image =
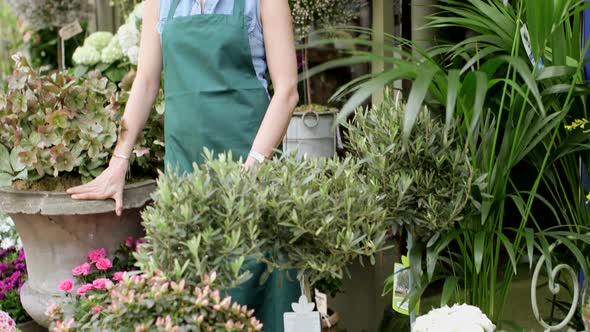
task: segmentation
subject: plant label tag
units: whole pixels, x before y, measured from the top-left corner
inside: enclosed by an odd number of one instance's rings
[[[319,312],[322,316],[327,316],[328,312],[328,306],[327,304],[328,300],[327,299],[327,295],[315,289],[315,300],[316,306]]]
[[[523,24],[520,30],[521,38],[524,47],[528,57],[533,67],[537,67],[538,71],[542,69],[543,69],[544,65],[542,58],[540,60],[538,64],[536,60],[532,51],[532,48],[530,39],[530,35],[527,27],[526,24]]]
[[[80,24],[78,20],[75,21],[62,27],[59,31],[59,35],[63,41],[70,39],[78,34],[83,32],[83,31]]]
[[[284,332],[321,332],[321,326],[320,315],[318,311],[313,311],[314,307],[314,303],[308,303],[307,298],[303,294],[299,299],[299,303],[293,303],[292,306],[294,312],[290,312],[284,313]]]

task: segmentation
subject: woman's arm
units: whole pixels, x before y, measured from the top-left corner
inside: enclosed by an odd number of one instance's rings
[[[252,146],[252,150],[267,157],[272,156],[274,150],[280,143],[290,122],[292,113],[298,102],[299,98],[297,90],[297,64],[292,23],[288,0],[260,0],[260,12],[266,49],[266,55],[270,74],[274,90],[274,94],[259,130]],[[247,167],[251,166],[255,160],[249,156],[246,162]]]
[[[121,215],[123,207],[123,190],[128,163],[127,159],[131,154],[138,135],[145,125],[159,90],[162,66],[162,59],[160,37],[156,29],[159,18],[159,0],[147,0],[145,4],[137,74],[133,84],[121,123],[125,129],[118,138],[114,153],[106,170],[95,179],[87,184],[71,188],[67,190],[73,199],[105,199],[110,198],[115,200],[115,210],[117,215]]]

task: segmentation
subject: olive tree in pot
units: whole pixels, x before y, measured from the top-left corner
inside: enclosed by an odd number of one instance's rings
[[[170,278],[183,274],[188,284],[199,284],[202,274],[217,272],[219,288],[226,289],[236,286],[251,277],[243,268],[246,260],[254,258],[267,263],[268,270],[261,278],[266,278],[273,269],[288,270],[295,269],[312,284],[326,276],[344,278],[347,263],[362,256],[372,263],[376,252],[385,249],[387,231],[384,208],[376,184],[367,182],[358,172],[357,162],[350,158],[342,161],[332,158],[298,160],[292,153],[283,157],[261,165],[249,174],[244,174],[240,162],[233,162],[226,154],[215,160],[209,155],[207,162],[196,168],[191,175],[181,177],[172,173],[161,177],[153,206],[148,207],[143,214],[147,242],[138,253],[138,261],[143,270],[161,270]],[[296,274],[286,274],[286,278],[298,278]]]
[[[150,153],[133,157],[131,165],[146,180],[138,181],[127,186],[124,193],[125,210],[120,218],[115,215],[113,203],[108,201],[74,201],[63,190],[67,187],[81,183],[100,173],[108,161],[118,134],[117,126],[122,110],[118,103],[114,85],[97,73],[90,74],[85,80],[58,73],[40,75],[19,55],[15,55],[16,69],[9,79],[8,90],[0,95],[0,178],[0,208],[12,218],[21,237],[25,253],[29,279],[22,288],[21,299],[24,307],[34,320],[46,325],[44,314],[47,306],[54,301],[59,282],[69,276],[71,267],[83,260],[86,252],[93,248],[102,247],[113,250],[129,236],[139,237],[142,233],[140,211],[147,203],[155,187],[151,172],[155,164],[148,162]],[[143,152],[150,147],[136,147]]]

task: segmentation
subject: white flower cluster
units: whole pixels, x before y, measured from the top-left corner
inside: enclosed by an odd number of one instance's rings
[[[102,53],[111,43],[113,39],[113,35],[109,32],[100,31],[94,33],[87,37],[85,41],[83,46],[77,48],[74,52],[72,60],[77,64],[84,65],[93,65],[97,64],[101,61],[101,57]]]
[[[428,314],[418,317],[411,332],[494,332],[496,327],[479,308],[465,304],[460,305],[454,305],[451,307],[446,306],[436,309],[431,310]]]
[[[143,3],[139,3],[127,19],[114,36],[109,32],[96,32],[87,37],[83,46],[76,49],[73,55],[73,61],[77,64],[91,66],[101,63],[110,64],[122,59],[127,58],[131,64],[137,65],[139,53],[140,33],[143,10]]]
[[[123,54],[129,59],[130,63],[136,65],[138,61],[140,38],[140,34],[143,12],[143,2],[140,2],[134,9],[127,19],[124,25],[121,26],[117,32],[116,37],[118,40]]]
[[[16,246],[20,247],[22,245],[20,239],[16,230],[14,224],[10,218],[0,212],[0,250],[8,248],[12,246]]]

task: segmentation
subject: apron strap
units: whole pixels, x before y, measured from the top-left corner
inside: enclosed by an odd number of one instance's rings
[[[238,17],[243,17],[245,12],[245,0],[234,0],[233,16]]]
[[[173,1],[170,8],[168,13],[167,20],[168,21],[172,20],[175,13],[175,12],[180,0],[173,0]]]

